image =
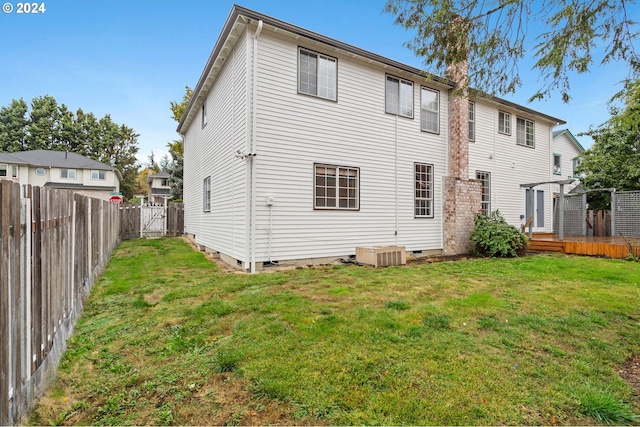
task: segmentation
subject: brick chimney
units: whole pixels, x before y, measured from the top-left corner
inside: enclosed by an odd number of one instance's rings
[[[461,16],[454,16],[451,21],[451,31],[448,35],[448,55],[451,61],[447,68],[447,78],[457,83],[456,87],[449,92],[449,98],[448,123],[449,127],[448,154],[448,176],[444,177],[444,204],[443,208],[444,222],[444,244],[443,251],[445,255],[468,253],[472,248],[470,237],[473,231],[475,214],[481,210],[482,187],[479,180],[469,180],[469,126],[468,67],[468,39],[465,35],[468,24]]]

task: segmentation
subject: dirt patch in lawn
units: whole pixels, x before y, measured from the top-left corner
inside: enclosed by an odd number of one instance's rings
[[[636,390],[636,406],[640,408],[640,355],[635,355],[627,360],[618,372],[621,378],[622,378]]]

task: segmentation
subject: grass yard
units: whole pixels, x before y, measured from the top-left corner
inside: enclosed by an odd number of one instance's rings
[[[543,255],[508,260],[478,259],[419,264],[381,269],[338,265],[249,275],[226,271],[180,239],[128,240],[119,245],[100,281],[96,284],[60,367],[58,380],[40,401],[28,422],[32,424],[153,425],[264,425],[268,424],[389,425],[638,424],[638,392],[619,376],[626,362],[640,353],[640,263],[569,256]]]

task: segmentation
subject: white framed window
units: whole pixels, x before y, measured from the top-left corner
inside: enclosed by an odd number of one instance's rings
[[[314,164],[314,209],[334,209],[355,210],[359,210],[359,168],[320,164]]]
[[[572,160],[573,177],[575,178],[579,178],[581,176],[580,175],[576,170],[581,164],[582,163],[582,159],[581,157],[577,157]]]
[[[301,93],[328,99],[333,101],[337,100],[337,59],[332,57],[301,48],[299,48],[298,81],[298,91]]]
[[[507,112],[501,111],[499,111],[498,124],[498,132],[507,135],[511,135],[511,114]]]
[[[481,181],[482,185],[482,194],[481,209],[483,214],[488,215],[491,213],[491,173],[483,171],[476,171],[476,179]]]
[[[439,91],[421,87],[421,130],[426,132],[439,133]]]
[[[210,212],[211,210],[211,176],[207,176],[203,181],[203,211],[206,212]]]
[[[433,182],[434,178],[433,173],[433,164],[418,163],[414,163],[414,216],[417,218],[433,218],[434,214],[433,203]]]
[[[16,165],[12,165],[11,168],[11,177],[13,178],[17,178],[18,176],[18,166]]]
[[[207,122],[207,103],[206,98],[203,102],[201,109],[201,127],[203,128],[206,126]]]
[[[0,177],[7,177],[8,175],[8,165],[6,164],[0,164]]]
[[[385,109],[386,113],[397,115],[410,118],[413,118],[413,82],[389,75],[386,76]]]
[[[169,179],[167,178],[163,178],[161,179],[160,180],[160,186],[166,187],[169,186]]]
[[[560,175],[562,174],[561,163],[561,155],[554,152],[553,157],[553,174],[556,175]]]
[[[91,179],[94,180],[106,180],[106,171],[102,170],[91,170]]]
[[[519,117],[517,117],[516,121],[517,125],[516,130],[516,141],[518,145],[530,147],[535,147],[534,122],[531,120]]]
[[[474,142],[475,140],[475,103],[473,102],[469,102],[468,110],[468,135],[469,141]]]
[[[35,169],[35,174],[39,176],[44,176],[46,173],[46,169],[42,167],[39,167]]]
[[[76,169],[60,169],[60,178],[63,179],[76,179]]]

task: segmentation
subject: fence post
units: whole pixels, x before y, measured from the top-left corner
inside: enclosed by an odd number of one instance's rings
[[[611,194],[611,212],[610,216],[611,220],[611,235],[612,237],[616,237],[616,203],[617,195],[614,188]]]

